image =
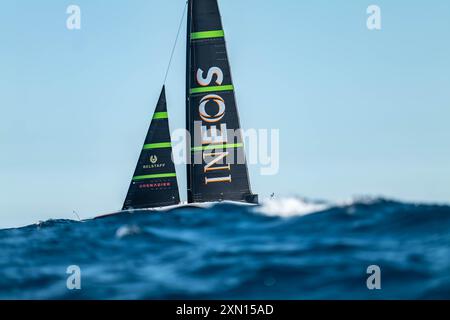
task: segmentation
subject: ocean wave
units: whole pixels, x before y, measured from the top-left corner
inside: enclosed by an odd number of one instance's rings
[[[296,197],[287,197],[283,198],[269,199],[264,199],[259,207],[255,208],[254,211],[268,216],[277,217],[284,217],[284,218],[307,215],[324,211],[332,207],[332,205],[327,203],[311,201],[302,198]]]
[[[412,299],[450,298],[448,288],[448,271],[450,267],[450,206],[409,203],[381,198],[359,198],[340,203],[306,200],[300,197],[287,197],[263,201],[260,206],[246,206],[229,203],[221,203],[201,210],[189,207],[167,212],[140,211],[81,222],[66,220],[51,220],[21,228],[0,230],[0,299],[163,299],[167,298],[208,299]],[[371,265],[379,265],[382,271],[383,290],[377,293],[366,289],[366,268]],[[68,291],[65,285],[67,277],[66,268],[71,265],[78,265],[82,273],[82,291]]]

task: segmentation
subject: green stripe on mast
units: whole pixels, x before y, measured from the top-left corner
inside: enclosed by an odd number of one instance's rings
[[[158,112],[154,114],[153,118],[154,120],[163,119],[168,119],[168,113],[166,112]]]
[[[228,91],[232,91],[234,90],[234,86],[232,85],[224,85],[222,86],[213,86],[203,87],[193,88],[190,90],[190,94],[194,94],[211,92]]]
[[[176,177],[176,173],[165,173],[163,174],[157,174],[149,175],[137,176],[133,177],[133,181],[137,182],[138,181],[154,179],[167,178],[171,178]]]
[[[144,145],[143,149],[145,150],[154,149],[170,148],[172,147],[171,142],[165,142],[161,143],[156,143],[148,144]]]
[[[222,30],[212,30],[214,31],[209,31],[197,32],[191,33],[191,40],[207,39],[216,38],[223,38],[224,36],[224,31]]]

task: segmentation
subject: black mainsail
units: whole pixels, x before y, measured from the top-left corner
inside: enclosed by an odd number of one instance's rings
[[[129,189],[122,211],[123,210],[161,207],[179,204],[180,200],[177,180],[175,168],[172,157],[172,149],[168,119],[167,107],[165,93],[164,85],[142,150]]]
[[[188,202],[206,202],[226,200],[257,203],[257,195],[252,194],[250,186],[239,119],[222,23],[217,0],[189,0],[188,5],[186,99],[186,126],[190,136],[190,161],[187,166]]]

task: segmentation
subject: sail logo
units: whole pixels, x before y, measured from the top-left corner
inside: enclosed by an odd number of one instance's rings
[[[221,165],[230,154],[224,150],[220,151],[213,148],[206,153],[203,146],[222,145],[228,143],[227,128],[227,123],[220,123],[226,115],[226,104],[224,99],[218,94],[208,94],[201,99],[199,105],[199,115],[204,124],[202,122],[201,129],[202,157],[204,164],[203,171],[205,175],[212,172],[216,173],[220,171],[226,171],[231,173],[225,174],[221,177],[211,177],[205,176],[205,184],[218,183],[232,183],[231,169],[231,165]],[[196,77],[197,84],[203,87],[211,86],[215,77],[214,84],[219,86],[223,84],[224,76],[223,71],[218,67],[211,67],[208,71],[205,78],[205,72],[200,68],[197,70]],[[211,111],[216,109],[215,113]]]
[[[158,160],[157,156],[156,155],[152,155],[150,158],[150,162],[153,164],[156,164]]]
[[[201,119],[206,122],[211,123],[217,122],[219,121],[224,117],[226,108],[224,99],[217,95],[211,94],[212,95],[208,95],[201,99],[199,109]],[[206,106],[208,102],[209,102],[212,101],[217,104],[218,108],[218,110],[216,114],[212,116],[213,115],[209,115],[206,111]]]
[[[216,81],[214,82],[218,85],[222,85],[224,79],[224,75],[221,69],[217,67],[213,67],[208,70],[208,72],[206,78],[203,78],[204,71],[200,68],[197,71],[196,77],[197,83],[201,86],[205,87],[210,85],[214,76],[216,76]]]
[[[164,163],[158,163],[159,158],[155,155],[153,155],[149,157],[149,160],[151,164],[143,165],[142,168],[145,169],[154,169],[163,168],[167,165]]]

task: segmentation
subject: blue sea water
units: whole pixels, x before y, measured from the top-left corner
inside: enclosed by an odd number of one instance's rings
[[[185,209],[164,213],[139,212],[132,214],[121,214],[103,219],[80,222],[61,220],[48,221],[17,229],[0,230],[0,299],[450,299],[450,206],[411,204],[381,199],[362,200],[340,205],[306,203],[296,198],[268,201],[258,208],[221,203],[209,209]],[[68,290],[66,268],[75,264],[81,268],[81,290]],[[371,265],[378,265],[381,270],[381,290],[368,290],[366,283],[368,277],[367,268]]]

